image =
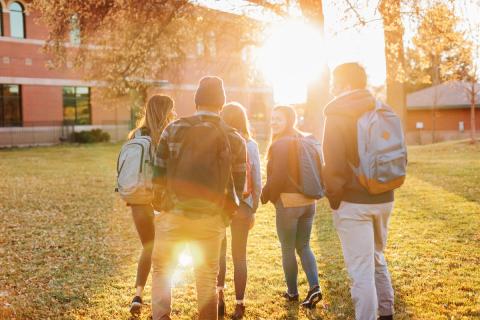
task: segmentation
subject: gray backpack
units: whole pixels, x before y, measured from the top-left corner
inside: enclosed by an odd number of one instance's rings
[[[151,147],[151,138],[148,136],[142,136],[139,129],[135,133],[134,138],[128,141],[122,146],[117,162],[117,186],[116,190],[124,201],[130,204],[150,204],[153,199],[153,186],[152,182],[153,176],[153,157]]]
[[[290,179],[298,191],[309,198],[316,199],[320,199],[325,196],[325,192],[321,177],[321,170],[323,163],[323,157],[322,146],[314,136],[311,135],[307,136],[295,137],[295,145],[298,156],[299,180],[297,184],[290,176]]]
[[[359,166],[355,167],[351,164],[352,169],[360,184],[366,188],[370,194],[378,194],[393,190],[401,186],[404,182],[406,176],[407,156],[407,152],[401,120],[390,107],[377,100],[375,109],[364,114],[358,119],[357,126],[357,136],[359,159]]]

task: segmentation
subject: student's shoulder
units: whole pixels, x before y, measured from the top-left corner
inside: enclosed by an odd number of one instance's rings
[[[234,130],[229,130],[227,133],[229,139],[231,144],[242,145],[246,145],[246,141],[245,140],[238,131]]]
[[[270,143],[272,144],[269,147],[269,153],[271,158],[276,158],[288,151],[287,145],[283,139],[283,138]]]
[[[179,118],[179,119],[172,121],[174,122],[169,123],[165,129],[165,131],[171,132],[176,130],[179,128],[185,127],[189,126],[189,123],[183,118]]]
[[[288,136],[280,138],[272,143],[271,147],[274,149],[281,149],[289,147],[291,144],[295,139],[296,138],[291,136]]]

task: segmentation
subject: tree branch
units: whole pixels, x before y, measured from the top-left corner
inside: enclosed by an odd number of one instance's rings
[[[366,24],[365,20],[362,17],[355,7],[352,4],[349,0],[345,0],[348,5],[350,9],[351,10],[353,11],[357,18],[359,22],[362,26]]]
[[[247,0],[248,2],[261,7],[270,11],[281,17],[287,17],[289,13],[285,10],[285,6],[280,4],[276,4],[263,0]]]

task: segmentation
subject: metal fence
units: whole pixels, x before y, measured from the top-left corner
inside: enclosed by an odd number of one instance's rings
[[[24,122],[22,126],[0,127],[0,147],[30,146],[49,145],[65,142],[73,142],[73,132],[86,131],[94,129],[100,129],[109,133],[111,142],[121,141],[125,139],[131,127],[130,121],[123,122],[105,121],[95,125],[76,125],[71,123],[59,122],[54,122]]]
[[[22,126],[0,127],[0,147],[17,147],[47,145],[57,144],[67,142],[73,142],[73,132],[87,131],[95,129],[100,129],[110,135],[110,141],[115,142],[120,141],[124,141],[132,127],[132,123],[129,121],[118,122],[114,121],[103,121],[99,124],[91,125],[76,125],[72,123],[49,121],[51,122],[24,122]],[[253,136],[257,139],[263,140],[268,138],[269,132],[269,125],[264,121],[253,120],[251,124]]]

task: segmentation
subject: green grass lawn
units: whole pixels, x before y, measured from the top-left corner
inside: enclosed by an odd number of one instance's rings
[[[0,151],[0,319],[129,319],[128,306],[132,297],[137,258],[140,252],[140,246],[128,208],[114,195],[115,163],[119,145],[102,144],[86,146],[62,146]],[[396,194],[396,207],[391,221],[387,255],[396,293],[397,319],[480,319],[480,148],[461,143],[445,143],[432,146],[411,147],[409,157],[410,163],[408,181]],[[312,240],[325,297],[323,305],[318,305],[314,312],[307,313],[296,305],[288,306],[279,298],[285,289],[281,264],[279,243],[276,237],[273,206],[262,206],[257,214],[257,223],[249,239],[249,271],[247,319],[353,319],[353,309],[349,293],[349,284],[338,239],[332,225],[331,213],[323,199],[319,204]],[[196,313],[195,295],[191,266],[179,267],[174,296],[174,319],[193,319]],[[231,259],[229,261],[227,279],[228,312],[232,312],[234,302]],[[300,272],[300,292],[305,295],[307,288],[305,276]],[[141,318],[147,320],[151,313],[147,306]],[[150,303],[149,286],[145,302]]]

